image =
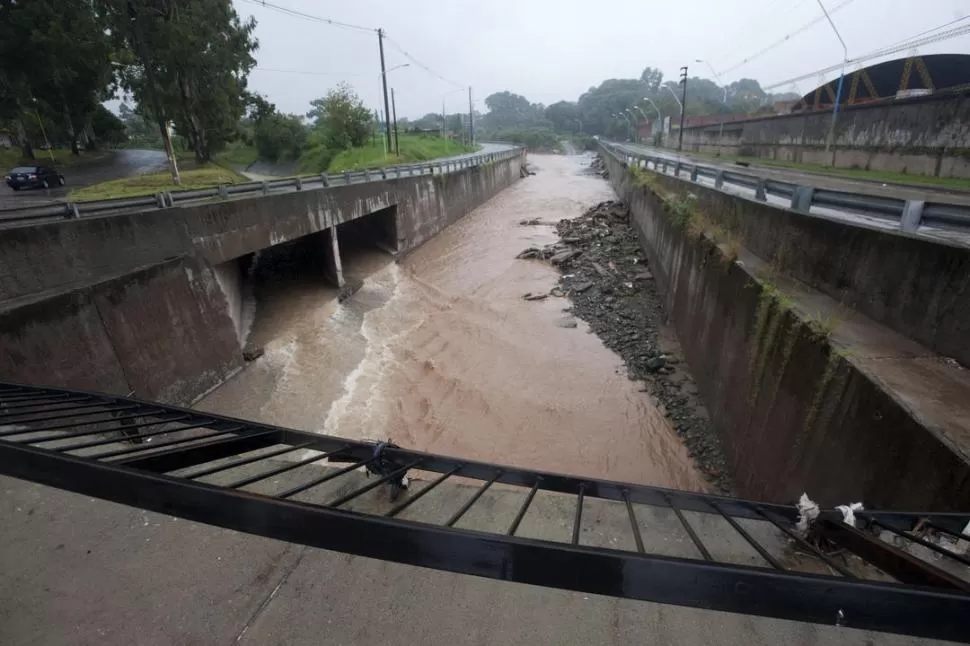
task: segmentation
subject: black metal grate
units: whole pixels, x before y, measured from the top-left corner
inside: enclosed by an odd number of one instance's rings
[[[664,603],[970,642],[970,560],[938,539],[969,540],[962,532],[970,515],[867,511],[858,513],[858,528],[844,524],[839,511],[823,510],[809,541],[793,532],[794,507],[704,494],[533,471],[411,451],[384,443],[350,441],[127,398],[59,389],[0,383],[0,473],[187,519],[307,545],[398,562],[518,582]],[[524,537],[523,527],[543,496],[551,496],[572,520],[562,541]],[[448,480],[473,485],[442,521],[405,518],[427,504]],[[518,496],[507,519],[471,529],[460,525],[499,488],[505,496]],[[630,549],[594,544],[588,533],[598,506],[609,505],[623,522],[610,527]],[[690,555],[667,556],[655,550],[661,512],[689,539]],[[379,506],[358,504],[384,484],[397,496]],[[725,545],[732,540],[749,548],[752,558],[741,563],[726,554]],[[401,477],[416,470],[431,475],[405,491]],[[708,519],[724,521],[722,531],[711,534]],[[377,476],[366,479],[352,475],[362,468]],[[313,500],[295,498],[317,493]]]

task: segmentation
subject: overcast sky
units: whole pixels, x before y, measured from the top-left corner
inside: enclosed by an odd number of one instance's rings
[[[270,0],[273,4],[317,16],[373,28],[382,27],[391,40],[384,46],[388,69],[408,62],[411,66],[388,72],[389,85],[396,89],[398,116],[418,117],[428,112],[440,112],[444,95],[448,112],[467,109],[467,93],[455,86],[472,86],[477,110],[485,111],[484,97],[506,89],[547,105],[563,99],[572,100],[607,78],[637,78],[646,65],[662,68],[666,79],[675,78],[681,65],[690,65],[690,74],[714,79],[709,66],[694,59],[707,59],[725,84],[746,76],[769,86],[841,62],[842,47],[815,0],[614,0],[610,2],[575,0],[357,0],[348,3],[309,0]],[[306,113],[309,102],[343,80],[350,83],[370,108],[381,107],[377,34],[314,22],[260,6],[260,0],[233,0],[240,15],[257,19],[258,63],[250,78],[250,88],[267,95],[283,112]],[[847,45],[850,59],[894,44],[948,22],[970,16],[969,0],[823,0]],[[920,47],[920,53],[970,53],[970,35]],[[804,93],[839,73],[835,72],[774,89]],[[427,72],[402,53],[401,48],[433,72]],[[759,55],[761,50],[788,37],[783,43]],[[801,32],[802,27],[820,18],[819,22]],[[880,60],[904,56],[905,51]]]

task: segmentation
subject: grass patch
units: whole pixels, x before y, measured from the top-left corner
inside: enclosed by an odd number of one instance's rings
[[[216,161],[223,165],[246,168],[258,160],[258,153],[255,147],[241,142],[234,142],[228,145],[226,149],[215,156]]]
[[[112,151],[108,150],[81,151],[80,155],[73,155],[69,149],[56,149],[52,151],[54,158],[53,163],[47,150],[34,149],[35,159],[31,160],[23,157],[20,147],[8,148],[0,148],[0,173],[5,172],[14,167],[26,165],[45,165],[52,166],[56,169],[68,168],[104,157]]]
[[[478,148],[438,137],[414,135],[400,135],[400,155],[385,154],[383,142],[379,140],[366,146],[342,151],[331,160],[327,171],[332,172],[340,172],[346,170],[359,170],[367,168],[375,168],[431,160],[436,158],[473,152]],[[304,163],[305,171],[320,172],[318,168],[307,168]]]
[[[104,182],[72,191],[68,199],[75,201],[86,201],[154,194],[165,191],[186,190],[216,186],[222,184],[233,184],[249,182],[249,180],[230,169],[215,165],[180,171],[181,186],[173,186],[169,172],[152,173]]]
[[[970,190],[970,179],[963,178],[940,177],[885,171],[867,170],[859,168],[838,168],[818,164],[802,163],[745,156],[720,156],[710,153],[690,153],[697,155],[729,162],[743,162],[755,165],[791,169],[851,179],[859,179],[885,183],[895,183],[921,186]]]

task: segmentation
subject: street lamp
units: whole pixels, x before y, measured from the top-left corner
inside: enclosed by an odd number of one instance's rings
[[[37,99],[33,97],[30,97],[34,107],[33,111],[45,142],[51,161],[55,163],[52,147],[48,138],[37,107]]]
[[[681,101],[681,100],[673,90],[669,86],[665,85],[663,87],[669,91],[677,103],[679,107],[681,115],[684,111],[683,103]]]
[[[847,46],[822,2],[818,0],[818,3],[830,25],[838,38],[843,48],[844,56],[838,84],[830,129],[825,148],[826,152],[828,152],[832,143],[834,142],[834,134],[837,121],[840,102],[843,88],[845,67],[848,61]]]
[[[631,128],[633,128],[632,124],[630,122],[629,118],[625,112],[619,112],[621,113],[616,113],[615,112],[614,117],[621,118],[623,121],[625,125],[631,126]]]
[[[382,91],[385,84],[387,74],[393,71],[403,68],[410,67],[410,63],[404,63],[382,71],[379,75],[379,80],[381,83]],[[384,137],[384,156],[386,159],[388,152],[388,142],[390,138],[390,122],[391,116],[388,114],[384,114],[385,127],[389,136]],[[398,149],[395,153],[400,154]]]
[[[628,108],[625,112],[629,114],[631,118],[633,126],[633,139],[634,143],[639,143],[639,135],[638,122],[637,118],[635,114],[632,110]]]

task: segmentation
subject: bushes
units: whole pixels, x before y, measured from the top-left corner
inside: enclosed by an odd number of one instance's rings
[[[519,144],[531,149],[560,149],[560,136],[551,129],[539,127],[498,130],[487,134],[487,138]]]
[[[271,161],[277,161],[281,159],[298,159],[307,142],[307,132],[298,116],[275,113],[261,120],[256,126],[253,140],[257,151],[260,158]]]

